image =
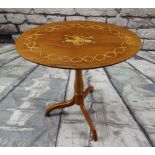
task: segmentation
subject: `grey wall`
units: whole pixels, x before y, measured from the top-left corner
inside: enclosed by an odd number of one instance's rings
[[[38,25],[39,25],[52,22],[68,20],[91,20],[104,22],[109,23],[113,23],[127,28],[130,29],[136,33],[141,37],[143,46],[142,47],[143,50],[155,50],[155,9],[135,9],[124,9],[126,8],[118,9],[120,8],[115,9],[93,8],[87,9],[69,8],[71,9],[40,8],[17,8],[19,9],[13,8],[0,8],[0,34],[11,34],[14,40],[20,33],[21,33],[29,29]]]

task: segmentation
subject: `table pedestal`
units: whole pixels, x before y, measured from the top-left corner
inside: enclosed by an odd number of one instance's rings
[[[72,99],[66,101],[61,103],[57,103],[53,105],[48,106],[46,111],[45,114],[46,117],[50,117],[50,112],[55,109],[60,108],[70,107],[71,106],[75,104],[79,105],[84,116],[92,131],[93,138],[96,142],[97,140],[97,133],[94,125],[86,108],[84,103],[84,99],[88,94],[89,93],[94,90],[93,89],[92,85],[91,87],[90,85],[85,91],[83,91],[84,85],[82,75],[82,70],[75,70],[75,74],[74,91],[74,97],[73,95]]]

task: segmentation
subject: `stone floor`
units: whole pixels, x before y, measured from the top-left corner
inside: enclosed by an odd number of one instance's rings
[[[18,55],[13,44],[0,44],[0,146],[155,146],[155,52],[151,51],[141,51],[134,57],[125,62],[112,66],[104,68],[83,71],[85,84],[94,86],[95,91],[86,98],[86,106],[96,127],[98,134],[98,141],[94,142],[91,137],[91,132],[82,115],[78,106],[75,106],[63,109],[53,111],[50,118],[44,117],[44,112],[47,105],[66,100],[73,95],[74,70],[68,70],[58,69],[40,66],[25,60]]]

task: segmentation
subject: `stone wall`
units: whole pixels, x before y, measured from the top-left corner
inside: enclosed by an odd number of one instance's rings
[[[93,8],[88,9],[82,8],[70,8],[66,9],[62,8],[61,9],[57,8],[17,8],[19,9],[13,8],[0,8],[0,34],[8,34],[12,35],[13,39],[15,40],[18,35],[23,32],[35,26],[47,23],[59,21],[76,20],[90,20],[103,22],[108,23],[113,23],[127,28],[137,33],[142,40],[142,49],[145,50],[155,50],[155,9],[152,8],[148,9],[128,9],[124,8],[120,9],[119,8],[115,9],[115,8],[110,9],[98,8]]]

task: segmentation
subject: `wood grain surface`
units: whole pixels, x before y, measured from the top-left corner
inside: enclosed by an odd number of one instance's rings
[[[44,25],[34,28],[24,33],[17,39],[16,43],[16,47],[17,51],[21,56],[30,61],[47,66],[62,68],[75,69],[85,69],[96,68],[110,65],[118,63],[130,58],[137,53],[140,48],[141,43],[139,38],[132,32],[124,28],[115,25],[98,22],[86,21],[67,21],[63,22],[57,22]]]

